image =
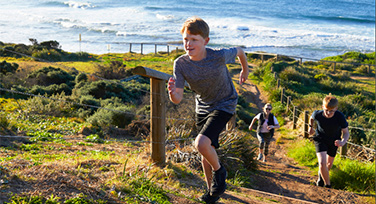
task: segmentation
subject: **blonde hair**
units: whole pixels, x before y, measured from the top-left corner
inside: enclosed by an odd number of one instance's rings
[[[186,30],[188,34],[196,35],[200,35],[205,39],[209,37],[209,34],[210,30],[208,24],[202,19],[198,17],[194,16],[195,17],[191,17],[186,20],[183,25],[180,32],[181,32],[182,35]]]
[[[326,96],[323,100],[323,106],[331,109],[334,108],[338,107],[338,102],[337,98],[331,95],[331,92],[330,94]]]
[[[264,108],[267,108],[269,105],[272,109],[272,107],[271,103],[266,103],[264,106]]]

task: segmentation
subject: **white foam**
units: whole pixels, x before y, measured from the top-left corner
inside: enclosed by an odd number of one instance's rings
[[[69,7],[79,9],[84,9],[93,8],[96,7],[91,4],[92,3],[82,2],[72,1],[68,1],[63,3],[69,6]]]

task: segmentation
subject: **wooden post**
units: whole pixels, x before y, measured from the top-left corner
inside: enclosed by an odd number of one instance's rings
[[[166,98],[165,84],[165,80],[153,78],[150,79],[151,87],[150,94],[151,114],[150,112],[151,118],[150,126],[151,132],[151,155],[152,161],[160,165],[165,165],[165,142],[166,112],[165,98]]]
[[[286,114],[288,114],[289,108],[291,101],[291,96],[289,96],[287,97],[286,110]]]
[[[176,47],[176,55],[178,55],[178,47]]]
[[[167,53],[169,56],[169,45],[167,45]]]
[[[371,72],[371,65],[369,65],[367,71],[368,74],[372,73]]]
[[[277,78],[277,73],[275,71],[273,75],[276,80]]]
[[[261,54],[262,65],[264,62],[264,56],[265,55]]]
[[[347,155],[347,142],[345,145],[340,148],[340,153],[341,157],[343,157]]]
[[[277,79],[277,88],[281,87],[280,86],[280,79]]]
[[[308,119],[309,121],[308,116],[308,111],[305,111],[304,114],[304,119],[303,134],[304,138],[308,138],[309,137],[308,130],[308,125],[309,123]]]
[[[165,144],[166,110],[166,83],[172,75],[161,72],[145,67],[137,66],[132,71],[133,74],[139,75],[150,78],[150,95],[151,119],[150,124],[151,148],[151,160],[159,165],[165,165]],[[189,84],[185,83],[185,87],[189,87]]]
[[[157,54],[157,44],[155,44],[155,54]]]
[[[141,43],[141,56],[143,53],[143,43]]]
[[[132,50],[132,43],[130,43],[129,46],[129,51],[131,54]]]
[[[283,105],[284,99],[285,89],[283,88],[282,87],[281,94],[281,102]]]
[[[297,117],[298,117],[297,112],[297,108],[295,105],[293,108],[293,128],[291,129],[296,129]]]

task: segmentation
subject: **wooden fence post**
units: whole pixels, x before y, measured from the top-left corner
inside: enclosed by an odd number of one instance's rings
[[[287,97],[286,110],[287,115],[288,114],[289,108],[291,101],[291,96],[289,96]]]
[[[304,138],[308,138],[309,137],[308,130],[308,123],[309,125],[308,121],[309,123],[308,118],[308,113],[310,112],[306,111],[304,113],[304,121],[303,130],[303,134]]]
[[[282,87],[281,94],[281,102],[283,105],[284,99],[285,89],[283,88]]]
[[[342,157],[346,156],[347,152],[347,142],[345,145],[340,148],[340,153],[341,157]]]
[[[141,43],[141,55],[143,55],[143,43]]]
[[[151,88],[150,92],[151,116],[150,128],[151,130],[151,155],[152,161],[160,165],[165,166],[165,141],[166,113],[166,109],[165,100],[166,96],[165,85],[165,80],[158,79],[154,78],[150,78]]]
[[[297,108],[295,105],[293,108],[293,128],[291,129],[296,129],[297,117],[298,117],[297,112]]]
[[[155,54],[157,54],[157,44],[155,44]]]
[[[150,124],[151,148],[151,158],[153,162],[159,165],[165,165],[165,147],[166,109],[166,83],[172,75],[161,72],[145,67],[137,66],[132,71],[133,74],[139,75],[150,78],[150,103],[151,111],[150,115],[151,117]],[[185,82],[185,86],[189,88],[189,84]]]
[[[281,87],[280,86],[280,79],[277,79],[277,88]]]
[[[169,45],[167,45],[167,53],[169,56]]]
[[[131,54],[132,50],[132,43],[130,43],[129,46],[129,51]]]

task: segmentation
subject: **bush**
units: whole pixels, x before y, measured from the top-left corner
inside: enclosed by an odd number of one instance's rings
[[[7,63],[6,61],[2,61],[1,63],[0,61],[0,74],[2,74],[6,75],[8,73],[15,73],[19,66],[18,64],[14,63]]]
[[[83,73],[81,73],[77,75],[75,79],[75,83],[77,84],[81,82],[86,82],[88,79],[87,75]]]
[[[65,83],[70,86],[72,86],[74,78],[75,77],[71,75],[65,71],[60,69],[61,68],[56,68],[49,66],[50,67],[45,67],[41,69],[35,71],[31,73],[27,76],[27,79],[31,82],[33,82],[38,85],[46,86],[54,84],[60,84]]]
[[[105,127],[110,125],[119,127],[120,128],[125,128],[133,120],[135,115],[134,112],[134,108],[133,108],[129,106],[119,106],[112,104],[111,104],[104,107],[106,109],[100,109],[96,112],[90,117],[86,120],[94,126],[100,126]]]
[[[33,52],[32,57],[37,61],[44,61],[53,62],[57,62],[62,60],[62,54],[59,52],[55,50],[44,49],[40,51],[37,51]]]

